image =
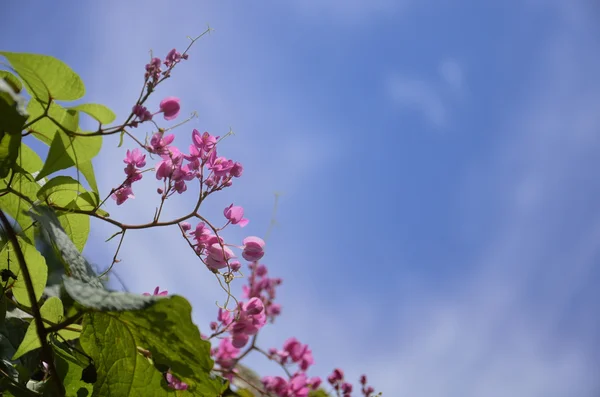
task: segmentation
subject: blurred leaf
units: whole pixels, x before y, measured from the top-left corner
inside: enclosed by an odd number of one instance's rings
[[[28,114],[25,108],[25,99],[13,89],[10,83],[0,77],[0,113],[2,116],[0,119],[0,133],[7,132],[13,134],[20,134],[28,117]]]
[[[0,70],[0,79],[4,79],[12,88],[14,92],[19,93],[22,89],[23,86],[21,80],[12,73],[8,71],[4,70]]]
[[[156,302],[160,298],[152,296],[147,296],[125,292],[111,291],[91,285],[76,279],[64,276],[63,279],[65,289],[71,298],[83,306],[100,311],[114,312],[130,310],[137,310],[147,308]]]

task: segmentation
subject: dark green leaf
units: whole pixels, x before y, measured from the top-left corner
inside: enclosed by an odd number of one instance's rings
[[[84,350],[93,357],[98,369],[99,383],[105,383],[106,374],[118,372],[126,373],[126,370],[120,371],[116,368],[128,368],[118,362],[126,358],[115,354],[117,350],[127,350],[130,363],[129,378],[121,377],[120,382],[136,382],[139,376],[147,376],[148,367],[139,368],[134,365],[141,360],[148,362],[137,351],[138,345],[151,352],[153,362],[157,365],[169,367],[174,376],[188,384],[190,393],[196,396],[212,397],[220,395],[228,386],[221,378],[213,378],[210,374],[214,364],[210,356],[210,343],[203,340],[197,327],[192,321],[190,304],[184,298],[177,296],[158,299],[155,304],[144,310],[130,311],[115,313],[94,313],[84,317],[83,330],[80,341]],[[121,348],[113,345],[115,338],[119,340],[129,339],[128,346]],[[102,387],[103,391],[109,390]]]
[[[83,371],[82,363],[74,356],[57,344],[52,344],[56,359],[56,366],[58,374],[65,388],[67,397],[91,396],[92,392],[92,386],[81,380],[82,379]]]

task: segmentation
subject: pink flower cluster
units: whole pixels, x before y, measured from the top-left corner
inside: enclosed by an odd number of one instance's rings
[[[181,61],[181,59],[188,60],[188,54],[181,54],[175,49],[170,50],[165,59],[164,62],[159,58],[155,57],[151,59],[150,63],[146,65],[145,79],[150,87],[154,87],[158,82],[162,76],[167,77],[170,75],[170,71],[175,65]],[[167,67],[167,70],[163,71],[161,69],[161,62]]]
[[[211,323],[211,328],[214,332],[219,329],[223,332],[227,330],[231,333],[231,337],[223,338],[230,340],[224,347],[230,351],[222,352],[216,351],[215,355],[226,361],[233,358],[230,354],[238,353],[229,348],[229,343],[234,349],[239,349],[245,346],[248,342],[250,336],[256,335],[259,330],[266,324],[266,317],[263,302],[257,298],[253,298],[244,303],[240,302],[237,309],[234,314],[226,310],[219,309],[218,318],[219,323],[215,322]]]
[[[183,231],[189,233],[185,236],[192,239],[195,243],[190,243],[194,249],[196,253],[211,271],[217,271],[228,266],[234,272],[239,271],[241,264],[237,261],[229,261],[236,257],[233,251],[224,243],[223,239],[215,234],[209,229],[204,222],[199,222],[193,231],[191,231],[191,225],[187,222],[183,222],[179,224]],[[261,258],[264,254],[264,241],[257,237],[251,236],[243,239],[242,253],[242,257],[247,258]]]
[[[344,381],[344,372],[338,368],[333,371],[331,375],[328,376],[328,381],[338,393],[341,392],[343,397],[351,397],[351,395],[353,388],[352,384]]]
[[[243,296],[247,299],[256,297],[261,299],[265,306],[266,314],[268,319],[273,322],[276,317],[281,314],[281,305],[274,302],[276,295],[276,289],[282,282],[282,278],[268,278],[268,271],[265,265],[253,262],[248,265],[251,271],[248,284],[243,286]]]
[[[230,380],[239,375],[236,364],[254,350],[280,365],[287,376],[266,376],[261,379],[265,393],[280,397],[305,397],[322,385],[321,377],[308,377],[307,372],[314,363],[312,350],[294,337],[288,338],[281,349],[272,348],[265,351],[256,345],[256,336],[268,321],[273,322],[281,313],[281,305],[275,302],[277,288],[283,281],[279,278],[271,278],[265,265],[258,262],[263,258],[265,243],[261,238],[253,236],[244,238],[241,246],[227,245],[218,233],[229,225],[246,226],[250,221],[244,217],[244,208],[232,203],[222,211],[227,222],[222,228],[216,228],[205,220],[197,211],[200,204],[207,195],[232,185],[232,179],[242,177],[243,167],[240,163],[216,154],[219,137],[193,129],[188,153],[184,153],[173,144],[175,136],[159,129],[142,149],[161,158],[155,166],[155,179],[163,181],[165,187],[157,189],[162,201],[154,222],[158,221],[163,201],[175,193],[187,192],[187,182],[198,179],[200,184],[200,195],[198,205],[192,213],[182,219],[196,217],[201,219],[194,228],[187,222],[180,222],[179,226],[185,238],[208,269],[224,278],[227,284],[234,279],[233,273],[240,273],[241,265],[231,247],[241,248],[241,257],[248,262],[250,272],[247,285],[243,286],[243,301],[239,301],[234,311],[219,309],[216,321],[211,322],[210,329],[214,332],[208,337],[201,335],[203,339],[219,338],[219,343],[210,350],[215,362],[215,370]],[[124,159],[126,179],[112,195],[119,205],[134,197],[131,185],[142,178],[142,169],[146,164],[146,156],[138,149],[128,150]],[[146,66],[145,82],[148,95],[156,85],[169,76],[173,67],[188,56],[172,49],[163,61],[155,57]],[[180,100],[175,97],[167,97],[160,102],[159,110],[152,114],[144,105],[147,95],[131,109],[135,117],[129,125],[135,127],[140,123],[151,120],[160,112],[167,121],[175,119],[180,113]],[[336,368],[327,379],[338,397],[351,397],[353,385],[345,381],[343,371]],[[177,390],[187,390],[189,386],[167,370],[164,374],[168,387]],[[364,374],[360,379],[361,389],[363,397],[373,397],[374,389],[367,385],[367,379]],[[156,287],[151,295],[164,297],[169,293]],[[224,274],[218,272],[226,267]]]
[[[164,181],[164,188],[156,189],[165,199],[176,192],[180,194],[187,190],[187,182],[198,178],[208,189],[207,194],[232,185],[232,179],[242,176],[243,166],[239,163],[225,158],[217,156],[216,143],[219,137],[212,136],[206,132],[201,135],[197,130],[193,130],[189,154],[182,153],[178,148],[172,145],[175,138],[173,134],[166,135],[161,131],[154,134],[145,149],[149,152],[160,156],[160,160],[156,165],[156,179]],[[124,161],[128,166],[124,169],[128,179],[114,192],[113,197],[119,205],[123,204],[127,199],[135,197],[130,185],[142,177],[141,172],[137,169],[145,165],[145,155],[141,155],[139,148],[128,152]],[[245,226],[249,221],[243,217],[243,208],[232,205],[225,209],[224,214],[230,223]],[[170,97],[161,102],[161,111],[167,120],[176,117],[179,111],[179,99]],[[247,257],[256,257],[262,249],[259,242],[250,242]],[[141,117],[146,117],[144,108]]]
[[[144,106],[140,104],[133,105],[132,112],[137,118],[130,124],[134,127],[137,127],[139,123],[151,120],[155,114],[162,113],[164,117],[167,121],[175,119],[178,115],[180,110],[180,102],[179,98],[173,97],[167,97],[160,102],[159,108],[160,110],[153,114]]]
[[[312,352],[307,345],[300,343],[296,338],[292,337],[285,342],[283,346],[283,350],[272,349],[268,350],[272,358],[283,365],[290,363],[295,363],[299,365],[300,370],[304,372],[308,370],[309,366],[314,363]]]
[[[316,377],[310,379],[303,373],[296,373],[288,380],[287,380],[280,376],[268,376],[263,378],[262,381],[266,391],[270,393],[273,393],[279,397],[307,397],[311,390],[317,390],[321,382],[320,378]]]
[[[126,156],[123,161],[127,164],[124,170],[126,175],[126,179],[119,188],[114,191],[112,198],[116,200],[118,206],[120,205],[130,198],[134,198],[132,187],[131,187],[133,183],[142,179],[142,172],[139,170],[147,164],[145,160],[146,156],[141,153],[139,149],[134,149],[133,151],[127,150]]]

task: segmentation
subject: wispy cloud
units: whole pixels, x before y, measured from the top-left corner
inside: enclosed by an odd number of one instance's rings
[[[451,87],[454,92],[459,93],[464,89],[464,80],[463,69],[457,60],[450,58],[442,61],[439,66],[439,72],[443,80],[447,85]]]

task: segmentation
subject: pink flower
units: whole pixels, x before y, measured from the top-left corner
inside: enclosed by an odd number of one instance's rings
[[[188,389],[188,385],[182,381],[181,381],[174,376],[169,372],[168,371],[165,375],[165,379],[170,388],[177,390],[186,390]]]
[[[227,266],[227,261],[230,259],[235,257],[233,252],[229,248],[218,243],[213,243],[207,247],[206,252],[207,256],[206,261],[207,266],[214,270],[218,270]]]
[[[318,389],[322,382],[321,378],[317,377],[312,377],[309,382],[310,384],[312,389],[314,390]]]
[[[343,383],[341,387],[344,394],[348,394],[348,395],[352,393],[353,385],[349,383]]]
[[[234,177],[239,177],[242,175],[243,171],[243,167],[241,163],[237,162],[236,161],[230,171],[230,174]]]
[[[172,143],[175,137],[172,133],[164,137],[162,132],[156,132],[152,137],[150,141],[150,145],[148,145],[148,148],[151,152],[159,154],[164,154],[168,153],[167,147]]]
[[[152,119],[152,114],[148,111],[146,107],[143,106],[138,104],[139,105],[135,105],[132,109],[132,113],[138,118],[139,122],[142,122],[147,121]]]
[[[308,387],[308,381],[306,375],[302,373],[296,373],[290,380],[288,384],[288,388],[289,396],[300,397],[307,397],[310,391]]]
[[[238,261],[233,261],[229,263],[231,264],[230,265],[231,271],[236,272],[240,270],[241,268],[241,263]]]
[[[216,157],[216,152],[212,151],[208,161],[208,168],[213,172],[216,177],[221,177],[226,176],[229,171],[233,168],[234,164],[233,160],[229,160],[224,157]]]
[[[234,346],[230,338],[223,338],[220,343],[217,349],[213,350],[212,354],[215,358],[215,362],[223,368],[228,369],[234,364],[235,360],[239,353],[239,349]]]
[[[215,146],[219,137],[212,136],[208,132],[204,132],[201,136],[198,130],[194,129],[192,134],[192,138],[193,144],[198,150],[205,154],[211,151]]]
[[[176,49],[172,49],[168,54],[166,57],[164,64],[168,67],[172,66],[172,65],[177,63],[181,60],[182,56],[181,55]]]
[[[159,291],[159,286],[157,286],[154,290],[153,294],[151,295],[158,296],[166,296],[168,295],[168,291],[167,290],[163,291]],[[152,294],[145,292],[147,293],[143,293],[144,296],[149,296]]]
[[[167,97],[160,102],[160,112],[164,113],[165,120],[170,120],[174,119],[178,116],[180,109],[180,102],[179,98],[173,97]]]
[[[258,237],[251,236],[244,239],[243,242],[244,245],[242,255],[244,259],[251,262],[258,261],[264,256],[264,252],[263,248],[265,244],[264,240]]]
[[[250,315],[256,315],[262,313],[264,310],[264,306],[262,302],[259,298],[253,297],[255,298],[252,298],[246,303],[243,306],[245,312]]]
[[[243,207],[239,206],[235,206],[231,205],[224,209],[224,215],[233,225],[238,224],[242,227],[246,226],[249,222],[249,220],[244,218],[243,219],[244,211]]]
[[[119,205],[123,204],[126,200],[131,198],[131,199],[135,198],[131,186],[127,185],[124,186],[115,191],[111,197],[115,200],[116,200],[116,204]]]
[[[146,155],[142,153],[139,149],[135,148],[137,149],[131,150],[133,151],[127,150],[126,154],[126,158],[123,160],[126,164],[136,166],[134,167],[140,168],[145,166],[146,164],[146,160],[145,162]]]

